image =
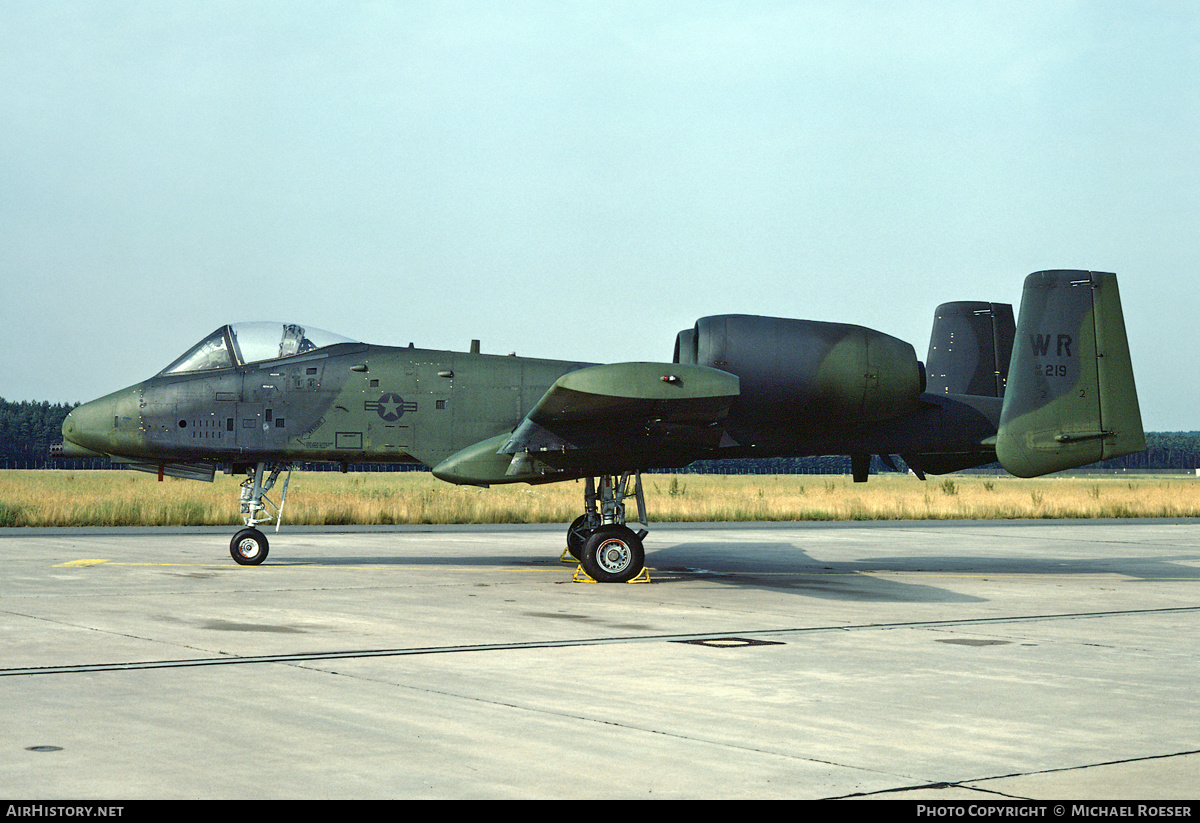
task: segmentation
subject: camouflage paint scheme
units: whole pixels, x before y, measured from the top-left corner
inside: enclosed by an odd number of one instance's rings
[[[1143,450],[1145,444],[1116,278],[1114,274],[1061,271],[1036,272],[1026,280],[1016,344],[1009,371],[1018,376],[1007,393],[996,440],[996,453],[1007,471],[1019,476],[1032,477]]]
[[[926,367],[907,342],[855,325],[743,315],[706,317],[678,335],[672,363],[639,362],[602,365],[482,354],[403,348],[368,345],[291,324],[252,324],[219,328],[157,376],[79,407],[64,422],[62,456],[104,455],[141,470],[211,481],[218,466],[251,477],[242,498],[247,527],[235,539],[256,541],[237,562],[260,563],[267,543],[256,529],[262,496],[282,467],[298,461],[422,462],[447,482],[480,485],[587,478],[584,514],[569,531],[572,548],[588,555],[591,542],[605,543],[617,569],[619,554],[640,572],[641,535],[624,528],[625,480],[636,476],[640,520],[645,519],[639,472],[654,468],[682,467],[698,459],[851,454],[855,480],[865,481],[870,454],[900,455],[918,475],[945,473],[998,460],[1014,475],[1035,476],[1142,450],[1145,445],[1115,275],[1074,270],[1037,272],[1026,279],[1018,326],[1007,304],[960,302],[938,307]],[[629,567],[611,574],[581,556],[585,569],[600,579],[629,579]]]

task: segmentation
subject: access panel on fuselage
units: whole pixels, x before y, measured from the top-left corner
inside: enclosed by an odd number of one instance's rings
[[[221,457],[235,450],[236,407],[241,377],[235,373],[206,375],[188,375],[157,377],[143,384],[140,411],[143,431],[151,454],[202,458]]]
[[[291,415],[288,406],[288,385],[283,372],[250,367],[243,374],[241,401],[238,405],[238,421],[236,427],[238,448],[246,452],[282,452],[286,447],[286,424]]]
[[[319,458],[320,453],[332,445],[332,439],[325,443],[320,432],[336,390],[328,385],[329,359],[322,354],[248,367],[243,370],[242,387],[236,426],[238,447],[245,453],[264,453],[293,458]]]
[[[418,413],[412,455],[432,467],[465,448],[495,435],[512,431],[559,376],[578,367],[573,363],[503,356],[445,352],[429,352],[416,363]]]

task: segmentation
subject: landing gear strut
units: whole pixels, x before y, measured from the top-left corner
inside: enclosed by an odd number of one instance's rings
[[[626,582],[637,576],[644,568],[644,553],[642,539],[647,533],[647,520],[640,472],[628,472],[621,475],[604,475],[598,478],[585,477],[585,513],[575,520],[568,529],[567,547],[572,556],[578,559],[586,574],[598,582]],[[632,494],[635,498],[640,529],[636,532],[626,526],[625,499]]]
[[[230,543],[230,555],[239,565],[257,565],[262,563],[268,555],[269,547],[266,536],[256,528],[258,524],[276,520],[276,531],[278,531],[283,506],[286,502],[287,488],[290,481],[291,464],[275,463],[266,477],[267,465],[264,461],[247,468],[247,479],[242,482],[239,500],[241,514],[246,527],[235,534]],[[273,488],[279,476],[286,468],[288,475],[284,482],[280,503],[277,507],[266,495]],[[267,511],[266,504],[274,510],[274,515]]]

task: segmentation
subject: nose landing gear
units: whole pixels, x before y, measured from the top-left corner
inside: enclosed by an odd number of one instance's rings
[[[260,462],[247,469],[247,479],[242,482],[239,500],[240,510],[246,527],[235,534],[230,543],[230,555],[239,565],[259,565],[267,558],[269,549],[268,539],[256,526],[274,519],[278,530],[291,473],[291,465],[286,463],[272,464],[269,475],[264,478],[267,468],[266,462]],[[284,470],[288,472],[282,488],[280,503],[277,507],[266,495],[271,490]],[[266,510],[267,504],[274,510],[274,515]]]

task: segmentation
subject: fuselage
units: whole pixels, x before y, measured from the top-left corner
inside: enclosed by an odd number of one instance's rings
[[[213,461],[239,463],[266,460],[356,462],[420,462],[431,466],[485,437],[512,430],[558,377],[587,364],[507,356],[340,343],[305,354],[243,365],[181,373],[164,373],[75,409],[63,424],[64,440],[93,452],[150,461]]]
[[[184,373],[164,373],[76,408],[62,425],[67,454],[97,453],[146,464],[213,462],[239,466],[264,461],[323,461],[347,464],[417,462],[434,467],[464,449],[513,430],[558,377],[590,364],[507,356],[341,343],[306,354],[242,365]],[[730,435],[718,449],[654,456],[655,465],[630,466],[635,469],[686,465],[695,460],[854,453],[965,453],[967,465],[991,459],[982,442],[994,434],[1000,410],[1000,399],[925,394],[914,407],[889,419],[867,423],[821,421],[811,426],[801,417],[760,422],[735,404],[725,424]],[[500,473],[487,482],[511,482]]]
[[[921,368],[908,344],[857,326],[735,317],[738,323],[786,327],[799,333],[784,346],[769,341],[727,342],[706,363],[634,364],[626,377],[691,372],[733,379],[733,398],[686,422],[690,435],[679,435],[679,405],[626,407],[621,382],[604,382],[593,401],[574,395],[577,439],[533,437],[536,452],[522,458],[503,447],[561,377],[594,364],[487,354],[371,345],[296,324],[254,323],[227,325],[211,333],[152,378],[76,408],[63,423],[63,456],[105,455],[136,468],[204,479],[221,463],[236,473],[262,462],[423,463],[452,483],[547,482],[602,473],[680,467],[699,459],[731,459],[834,454],[897,454],[949,470],[990,461],[1002,403],[1001,398],[924,393],[918,383]],[[603,407],[618,416],[607,421],[589,416]],[[522,469],[532,457],[542,466],[537,471]]]

